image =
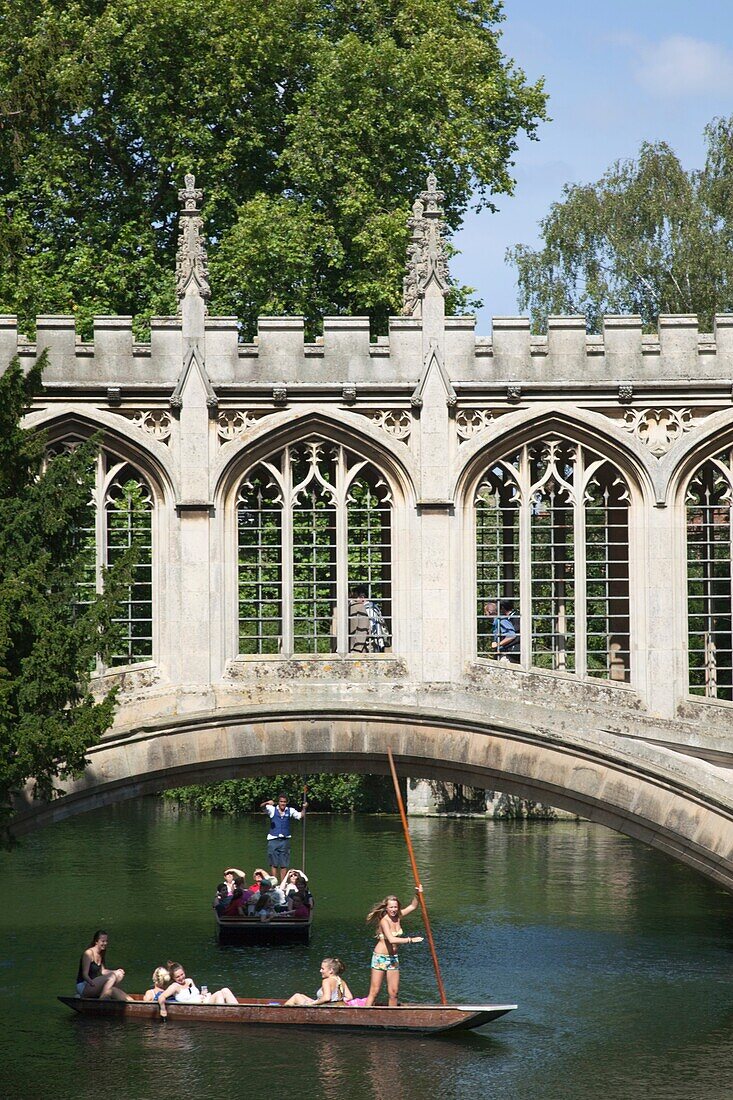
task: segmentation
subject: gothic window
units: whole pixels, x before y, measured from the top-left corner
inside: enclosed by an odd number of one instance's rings
[[[89,504],[88,523],[79,533],[84,564],[83,579],[79,584],[79,604],[90,602],[92,594],[102,589],[103,569],[112,565],[124,554],[134,547],[130,584],[124,593],[118,619],[118,645],[111,659],[111,666],[127,665],[153,659],[152,492],[144,476],[132,465],[102,450],[96,458],[94,484]],[[74,448],[81,440],[71,438],[49,447],[49,455]]]
[[[584,446],[560,437],[529,443],[492,462],[479,481],[475,497],[478,653],[493,659],[598,678],[628,681],[630,677],[629,605],[629,493],[622,475],[607,459]]]
[[[733,486],[733,452],[729,449],[705,462],[692,476],[686,494],[688,640],[689,664],[689,686],[691,694],[733,701],[733,645],[731,621],[733,587],[731,579],[731,490]]]
[[[345,447],[315,437],[287,446],[251,469],[240,485],[237,500],[239,629],[239,651],[243,654],[318,654],[355,652],[374,653],[389,649],[391,630],[391,495],[387,482],[374,466]]]

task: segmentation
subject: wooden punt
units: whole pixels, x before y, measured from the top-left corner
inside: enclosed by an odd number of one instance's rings
[[[307,919],[295,919],[286,915],[273,917],[270,921],[262,922],[259,916],[223,917],[215,914],[218,935],[220,942],[263,942],[267,943],[288,942],[309,942],[313,917],[312,908]]]
[[[327,1005],[316,1007],[285,1007],[282,1002],[239,998],[237,1005],[210,1005],[168,1002],[168,1024],[221,1023],[251,1026],[310,1027],[333,1030],[436,1034],[478,1028],[516,1009],[517,1005],[421,1005],[407,1004],[396,1007],[349,1008]],[[61,996],[57,999],[84,1017],[160,1022],[158,1005],[144,1001],[138,993],[130,1002],[108,1001]]]

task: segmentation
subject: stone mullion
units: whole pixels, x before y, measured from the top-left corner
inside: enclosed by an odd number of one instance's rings
[[[574,474],[574,506],[573,510],[574,526],[574,618],[575,674],[579,677],[585,677],[587,673],[587,572],[586,549],[586,476],[583,447],[577,445]]]
[[[337,651],[340,656],[349,652],[348,619],[348,518],[346,500],[348,493],[348,472],[346,468],[346,455],[343,447],[338,447],[336,467],[336,497],[335,501],[336,521],[336,595]]]
[[[283,494],[281,552],[282,556],[281,623],[281,651],[286,656],[292,655],[294,647],[294,631],[293,620],[294,610],[293,511],[294,507],[292,477],[292,467],[290,447],[286,446],[283,458],[282,482]]]
[[[520,612],[520,659],[522,667],[528,668],[532,664],[533,646],[532,592],[531,582],[532,578],[530,468],[528,449],[526,445],[521,449],[518,475],[520,500],[519,507],[519,552],[520,596],[519,602]]]
[[[95,520],[95,587],[97,592],[101,593],[103,589],[103,570],[107,563],[107,510],[106,506],[107,484],[105,477],[105,459],[104,452],[100,450],[96,457],[95,488],[94,492],[95,502],[94,516]],[[101,675],[105,670],[105,666],[99,654],[97,654],[95,660],[97,675]]]

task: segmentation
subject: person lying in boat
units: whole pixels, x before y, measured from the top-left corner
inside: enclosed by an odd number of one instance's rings
[[[164,966],[158,966],[154,971],[152,975],[153,986],[145,992],[143,999],[147,1002],[154,1001],[158,1001],[160,997],[165,990],[171,983],[171,977],[169,972]]]
[[[320,971],[322,983],[314,999],[298,992],[284,1002],[284,1007],[314,1007],[324,1005],[343,1007],[363,1007],[366,998],[354,998],[348,986],[341,976],[345,972],[345,967],[341,960],[335,957],[327,957],[322,960]]]
[[[81,998],[108,1000],[128,1001],[132,999],[121,987],[126,972],[120,968],[114,970],[106,967],[105,961],[109,935],[103,930],[96,930],[93,935],[91,942],[80,958],[76,984],[77,992]]]
[[[191,1003],[196,1004],[201,1003],[217,1005],[235,1005],[239,1003],[229,988],[225,987],[212,993],[202,994],[191,978],[187,977],[184,967],[179,963],[168,961],[166,968],[170,977],[170,984],[155,998],[159,1006],[161,1018],[165,1019],[167,1015],[166,1002]]]

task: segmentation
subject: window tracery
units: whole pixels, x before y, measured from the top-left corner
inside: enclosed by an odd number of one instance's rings
[[[733,487],[733,449],[727,448],[704,462],[693,474],[688,484],[686,495],[687,575],[687,609],[689,688],[691,694],[733,701],[733,642],[731,618],[733,608],[731,506]]]
[[[152,490],[144,475],[132,464],[100,449],[95,461],[94,482],[89,503],[88,522],[78,533],[82,551],[83,575],[78,587],[79,604],[89,603],[94,593],[103,589],[103,572],[134,548],[130,582],[123,594],[120,610],[116,622],[118,629],[118,646],[110,661],[112,667],[153,660],[153,625],[154,621],[152,524],[154,501]],[[82,439],[70,436],[50,446],[47,453],[51,456],[78,447]],[[101,663],[97,671],[104,671]]]
[[[474,498],[475,514],[477,581],[476,606],[479,654],[506,662],[599,678],[628,681],[630,677],[629,521],[630,491],[620,471],[605,457],[576,442],[558,436],[531,442],[493,461],[481,477]]]
[[[256,465],[241,482],[237,497],[239,624],[239,652],[243,654],[317,654],[357,652],[383,652],[391,643],[392,595],[391,490],[385,478],[375,466],[347,448],[315,436],[289,445]]]

